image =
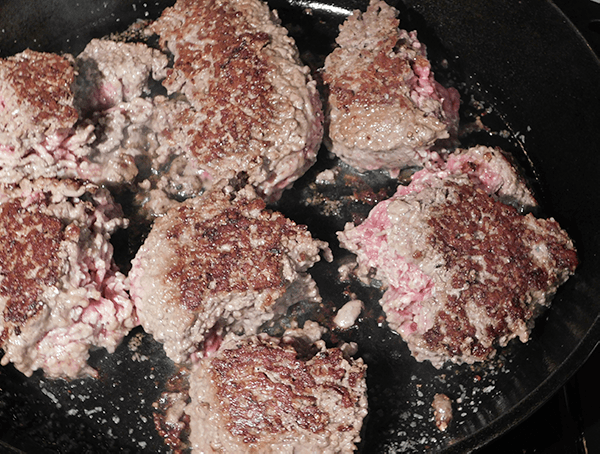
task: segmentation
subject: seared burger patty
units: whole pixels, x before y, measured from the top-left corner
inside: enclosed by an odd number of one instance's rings
[[[322,109],[315,82],[311,80],[309,69],[301,64],[296,46],[274,12],[264,3],[258,0],[180,0],[151,26],[151,30],[159,35],[161,45],[174,56],[174,65],[164,83],[169,92],[184,95],[185,104],[173,105],[166,114],[167,123],[159,138],[161,144],[156,157],[158,167],[178,155],[183,155],[206,187],[219,180],[231,178],[241,171],[248,173],[250,183],[257,188],[260,194],[270,200],[277,200],[282,192],[314,163],[322,137]]]
[[[493,357],[498,346],[504,346],[515,337],[527,342],[535,318],[544,307],[548,306],[555,291],[574,271],[577,264],[576,252],[566,232],[552,219],[536,219],[531,213],[524,215],[514,206],[503,203],[501,198],[521,207],[530,205],[533,199],[513,174],[494,173],[494,170],[510,168],[498,150],[479,147],[451,156],[447,165],[441,169],[428,169],[417,172],[409,186],[400,188],[392,198],[377,205],[360,226],[349,224],[338,235],[342,246],[357,254],[360,274],[367,275],[372,268],[387,288],[381,301],[390,327],[398,332],[407,343],[418,361],[428,360],[438,368],[446,361],[458,363],[472,363]]]
[[[148,154],[157,147],[155,135],[150,129],[153,107],[152,102],[142,97],[149,94],[149,81],[151,76],[157,79],[164,78],[167,58],[164,54],[141,43],[119,43],[107,40],[93,40],[75,60],[72,56],[27,51],[0,61],[0,77],[3,82],[0,86],[0,183],[17,183],[23,178],[81,178],[98,184],[113,183],[132,183],[139,172],[134,160],[139,156]]]
[[[428,150],[436,141],[456,133],[458,122],[459,94],[454,88],[446,89],[436,82],[426,55],[425,46],[417,40],[416,33],[399,29],[398,11],[383,1],[372,0],[365,13],[355,11],[340,28],[340,33],[336,40],[338,46],[325,60],[323,79],[329,90],[326,118],[328,133],[326,143],[331,151],[348,164],[360,170],[386,169],[393,173],[407,166],[420,165],[431,159],[432,154]]]
[[[248,185],[238,193],[229,193],[217,188],[169,210],[166,215],[156,220],[148,237],[133,260],[130,274],[131,292],[142,326],[163,344],[168,356],[177,363],[189,362],[191,354],[203,354],[217,346],[222,333],[229,330],[251,332],[278,313],[283,313],[292,304],[301,300],[319,300],[316,284],[305,271],[318,261],[320,249],[328,250],[326,243],[313,239],[305,227],[297,225],[279,213],[266,210],[264,203]]]
[[[20,185],[3,186],[0,191],[0,346],[4,351],[2,366],[12,362],[18,370],[27,375],[40,368],[50,377],[74,378],[95,373],[86,363],[89,348],[93,346],[104,347],[111,353],[131,328],[137,324],[132,304],[128,295],[125,276],[117,271],[112,259],[112,247],[108,239],[115,229],[126,225],[119,207],[113,203],[108,192],[91,184],[84,184],[71,180],[38,179],[32,182],[23,179]]]
[[[190,391],[191,403],[185,408],[190,417],[190,439],[193,453],[353,453],[359,440],[363,419],[367,413],[365,366],[362,361],[345,358],[340,348],[326,349],[321,341],[315,355],[302,356],[306,348],[296,351],[291,343],[262,334],[242,339],[234,338],[228,339],[216,355],[203,359],[190,375]]]
[[[15,183],[24,177],[35,178],[43,176],[55,177],[63,172],[72,177],[77,176],[76,169],[81,160],[82,155],[89,153],[89,145],[93,140],[93,126],[76,128],[78,113],[74,105],[74,98],[71,86],[75,77],[72,57],[27,50],[21,53],[6,59],[0,59],[0,151],[0,183]]]

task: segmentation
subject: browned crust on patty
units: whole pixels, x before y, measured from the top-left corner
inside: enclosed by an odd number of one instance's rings
[[[0,205],[0,296],[8,300],[3,314],[4,322],[11,324],[18,335],[20,328],[41,309],[38,299],[46,287],[56,284],[59,278],[61,262],[58,258],[60,244],[65,235],[63,223],[57,218],[22,208],[19,202],[8,202]],[[7,334],[5,331],[0,339],[0,345]]]
[[[491,320],[486,333],[490,338],[498,338],[510,332],[509,322],[520,320],[529,321],[534,315],[527,296],[537,292],[545,292],[559,281],[557,272],[573,272],[578,264],[576,252],[570,245],[570,240],[554,220],[536,220],[544,229],[532,228],[531,215],[522,217],[514,207],[503,204],[471,185],[461,185],[451,182],[446,182],[456,196],[446,200],[427,222],[434,230],[428,241],[441,252],[450,271],[451,288],[462,291],[447,296],[448,302],[446,309],[438,314],[434,326],[422,336],[431,349],[445,349],[450,356],[461,356],[461,347],[470,342],[473,356],[484,359],[489,356],[496,346],[483,346],[477,339],[475,327],[470,323],[465,311],[466,304],[477,304]],[[545,265],[536,264],[531,252],[536,244],[545,245],[553,262]]]
[[[247,153],[251,140],[260,141],[255,132],[267,126],[269,113],[275,110],[272,87],[266,76],[274,67],[260,51],[270,43],[270,36],[264,32],[252,30],[242,12],[236,10],[230,5],[210,1],[180,1],[162,16],[167,19],[172,15],[186,14],[186,20],[176,28],[159,21],[152,29],[159,33],[162,46],[167,41],[172,42],[176,56],[173,67],[164,83],[169,88],[182,75],[191,82],[199,78],[205,79],[206,86],[192,88],[192,96],[188,91],[188,99],[194,107],[200,107],[209,119],[218,117],[220,121],[195,122],[195,112],[185,111],[179,114],[178,123],[195,125],[194,130],[188,130],[190,150],[200,163],[207,163],[224,158],[231,153]],[[207,72],[212,75],[208,79],[202,75]],[[256,115],[256,111],[263,112],[261,116]],[[202,46],[196,43],[202,41]]]
[[[315,405],[316,398],[306,391],[315,387],[316,383],[303,363],[296,359],[295,351],[278,349],[264,345],[246,345],[234,350],[225,351],[222,356],[212,362],[211,374],[215,384],[217,397],[227,421],[227,428],[232,435],[242,438],[244,443],[255,443],[267,434],[276,434],[286,430],[283,420],[315,433],[323,430],[327,422],[327,415]],[[268,378],[268,374],[276,374],[279,381],[273,382]],[[275,397],[274,399],[256,398],[262,394]],[[263,372],[257,373],[257,368]],[[261,416],[257,421],[257,414]]]
[[[211,362],[210,371],[216,394],[228,431],[247,444],[256,444],[271,436],[292,430],[297,427],[315,434],[322,432],[326,429],[332,416],[323,407],[319,407],[315,395],[325,389],[332,391],[341,397],[340,404],[347,409],[354,406],[357,396],[353,395],[352,389],[339,384],[348,371],[343,366],[343,354],[339,349],[325,350],[307,362],[298,359],[296,351],[291,348],[275,346],[263,341],[243,344],[234,349],[226,350]],[[350,372],[350,386],[356,385],[360,380],[364,380],[364,368],[363,370]],[[340,426],[334,429],[342,432],[351,431],[353,427]]]
[[[15,93],[15,97],[22,106],[30,106],[33,123],[40,123],[47,128],[53,127],[57,129],[63,127],[70,127],[77,121],[78,113],[72,105],[73,95],[71,89],[75,76],[75,72],[69,60],[56,54],[44,53],[27,50],[15,57],[10,57],[2,63],[5,67],[4,76],[4,82],[11,85]]]
[[[250,200],[240,198],[231,206],[224,209],[208,219],[199,216],[197,210],[202,210],[202,206],[183,205],[175,210],[176,222],[166,231],[166,238],[172,240],[178,258],[173,267],[168,270],[166,281],[177,282],[180,288],[181,302],[188,310],[200,311],[207,296],[235,292],[274,290],[277,297],[285,291],[285,283],[282,259],[284,239],[298,235],[310,235],[305,227],[297,225],[277,212],[262,211],[265,207],[265,202],[258,198]],[[178,239],[184,229],[192,239],[192,248],[189,243],[179,244]],[[269,298],[265,306],[274,303],[276,298]]]
[[[327,70],[323,72],[323,81],[328,85],[330,94],[330,102],[340,109],[347,110],[353,105],[360,107],[389,105],[396,104],[408,109],[412,104],[407,97],[409,92],[406,79],[412,72],[409,60],[399,52],[399,48],[403,45],[399,29],[399,20],[395,18],[385,22],[386,26],[379,31],[377,45],[372,48],[360,50],[356,65],[351,72],[337,73],[335,60],[343,57],[342,51],[339,47],[329,56],[330,64]],[[424,66],[429,64],[425,57],[417,55],[413,64]]]

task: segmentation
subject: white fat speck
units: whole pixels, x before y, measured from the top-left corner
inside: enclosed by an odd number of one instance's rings
[[[77,415],[79,411],[77,410],[79,409],[70,409],[67,411],[67,415],[72,416]]]
[[[143,450],[147,445],[148,444],[144,441],[140,441],[138,444]]]
[[[493,389],[494,391],[495,387],[494,385],[491,385],[483,389],[484,394],[485,393],[490,393]]]
[[[81,395],[81,394],[76,397],[80,398],[78,399],[83,402],[84,401],[90,398],[90,396],[88,395]]]
[[[133,354],[131,359],[134,361],[141,362],[146,361],[149,359],[148,356],[144,355],[141,355],[137,352]]]
[[[406,420],[410,418],[410,413],[408,411],[404,411],[406,412],[403,412],[400,416],[401,419]]]
[[[62,406],[59,402],[55,395],[49,391],[42,387],[41,389],[42,393],[46,395],[57,407],[57,408],[61,408]]]
[[[102,407],[95,407],[95,408],[87,410],[84,410],[85,415],[87,416],[91,416],[91,415],[96,413],[101,412],[103,411]]]

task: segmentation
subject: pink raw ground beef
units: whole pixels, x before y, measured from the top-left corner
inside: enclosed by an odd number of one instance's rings
[[[381,301],[389,326],[401,335],[418,361],[428,360],[438,368],[446,361],[471,363],[493,357],[498,346],[504,346],[515,337],[527,342],[535,318],[549,303],[556,290],[574,271],[577,264],[576,252],[568,236],[553,219],[537,219],[530,213],[523,216],[522,211],[536,202],[499,150],[477,146],[450,156],[446,165],[417,172],[408,186],[401,186],[392,198],[378,204],[360,226],[348,224],[343,232],[338,233],[341,245],[358,255],[359,275],[366,276],[373,270],[386,289]]]
[[[229,331],[254,333],[258,327],[278,314],[284,314],[289,306],[301,300],[320,301],[316,285],[306,270],[320,259],[320,250],[329,251],[326,243],[313,239],[305,227],[296,224],[279,213],[266,210],[264,201],[257,197],[250,185],[238,191],[229,186],[221,186],[172,208],[163,216],[156,220],[148,237],[134,258],[129,276],[131,283],[131,295],[143,328],[162,343],[168,356],[177,363],[186,363],[218,346],[222,334]]]
[[[112,258],[113,250],[108,238],[116,228],[126,226],[120,208],[114,204],[108,192],[91,184],[84,184],[71,180],[38,179],[33,181],[24,180],[18,185],[1,186],[0,196],[0,346],[4,351],[2,366],[12,362],[18,370],[29,376],[37,369],[43,369],[48,377],[75,378],[96,373],[86,363],[90,346],[104,347],[111,353],[137,321],[127,290],[126,276],[117,271]]]
[[[446,89],[435,81],[424,45],[417,40],[416,33],[399,29],[398,11],[382,1],[372,0],[365,13],[356,10],[340,28],[340,33],[336,40],[338,46],[325,60],[323,79],[329,90],[326,118],[328,133],[326,140],[329,149],[347,163],[360,170],[386,169],[393,173],[407,166],[422,165],[434,156],[429,150],[436,141],[456,134],[458,124],[459,94],[454,88]]]

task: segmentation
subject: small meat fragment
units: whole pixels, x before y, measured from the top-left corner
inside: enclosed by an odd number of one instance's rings
[[[131,292],[142,326],[163,344],[168,356],[178,363],[188,362],[192,354],[203,349],[208,352],[217,346],[223,333],[232,330],[251,334],[263,323],[278,314],[283,314],[289,306],[301,300],[320,301],[316,284],[305,271],[320,259],[319,250],[329,251],[326,243],[313,239],[305,226],[299,226],[279,213],[266,210],[263,200],[258,198],[249,185],[236,193],[217,188],[169,210],[165,216],[157,219],[148,237],[133,260],[130,274]]]
[[[435,394],[432,404],[432,407],[434,411],[434,417],[436,426],[440,431],[445,432],[453,418],[452,409],[452,403],[449,397],[444,394],[439,394]]]
[[[363,303],[359,300],[355,299],[348,302],[341,307],[334,318],[333,321],[336,326],[341,329],[347,329],[354,325],[358,317],[363,309]]]
[[[188,169],[193,171],[205,189],[221,179],[230,179],[240,172],[246,172],[250,182],[264,198],[273,201],[314,163],[323,135],[321,102],[308,68],[301,64],[297,48],[275,13],[264,3],[258,0],[180,0],[171,8],[167,8],[161,17],[151,25],[151,30],[159,35],[161,47],[173,55],[174,63],[163,83],[170,94],[180,95],[165,105],[165,125],[159,136],[160,146],[155,155],[155,168],[160,169],[181,155],[185,158]]]
[[[537,315],[548,306],[555,291],[574,271],[577,265],[576,250],[566,232],[552,219],[537,219],[531,214],[521,214],[535,200],[498,149],[476,147],[451,156],[445,166],[418,171],[408,186],[401,186],[392,198],[378,204],[360,226],[347,224],[344,231],[337,233],[342,246],[358,255],[358,274],[365,277],[373,270],[386,289],[381,301],[389,326],[400,334],[418,361],[428,360],[438,368],[446,361],[469,364],[493,357],[497,347],[504,346],[515,337],[526,343]]]
[[[97,373],[86,364],[89,347],[104,347],[111,353],[137,322],[127,290],[126,276],[118,272],[112,258],[113,249],[109,239],[112,232],[127,225],[118,206],[114,204],[107,190],[70,180],[39,179],[32,182],[24,179],[19,186],[13,185],[0,187],[0,346],[4,351],[2,366],[12,362],[18,370],[29,376],[37,369],[43,369],[48,377],[76,378]]]
[[[404,167],[424,164],[433,156],[429,149],[436,141],[456,134],[458,124],[459,94],[454,88],[446,89],[435,80],[426,56],[425,46],[417,40],[416,33],[399,29],[398,11],[383,1],[372,0],[365,13],[356,10],[340,28],[340,33],[336,40],[338,46],[325,60],[323,79],[329,90],[326,118],[328,133],[326,144],[330,150],[345,162],[359,170],[387,169],[394,175]]]
[[[353,360],[345,357],[339,348],[326,349],[321,341],[317,343],[317,352],[306,357],[284,341],[263,334],[241,339],[233,337],[225,341],[217,354],[202,360],[192,373],[190,391],[191,402],[185,410],[190,416],[190,439],[193,453],[283,453],[317,452],[326,454],[355,452],[363,420],[367,413],[366,382],[366,367],[361,359]]]

